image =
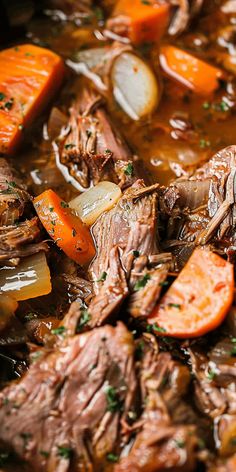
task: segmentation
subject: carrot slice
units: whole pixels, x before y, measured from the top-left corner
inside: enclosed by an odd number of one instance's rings
[[[57,244],[67,255],[69,257],[79,264],[83,265],[89,263],[95,254],[95,248],[93,242],[92,237],[88,228],[73,212],[68,206],[53,190],[49,189],[44,192],[34,199],[34,205],[37,213],[44,227]]]
[[[128,27],[127,33],[132,43],[137,45],[143,42],[158,42],[165,32],[169,22],[170,16],[170,5],[159,2],[155,0],[150,0],[146,1],[142,0],[119,0],[113,12],[113,17],[120,15],[125,16]]]
[[[200,95],[208,95],[213,93],[219,86],[219,79],[223,79],[223,71],[218,68],[211,65],[185,51],[170,45],[165,45],[161,47],[160,54],[160,63],[166,74],[175,79],[182,84]]]
[[[6,154],[14,152],[22,137],[24,128],[29,126],[32,121],[36,117],[49,101],[61,85],[64,74],[64,67],[62,59],[56,54],[49,50],[31,44],[27,44],[0,51],[0,152]]]
[[[153,311],[148,321],[151,324],[156,323],[160,329],[154,333],[181,338],[201,336],[217,327],[224,319],[233,301],[234,285],[234,274],[233,265],[226,261],[215,253],[201,249],[196,249],[181,272],[163,297],[159,304]]]

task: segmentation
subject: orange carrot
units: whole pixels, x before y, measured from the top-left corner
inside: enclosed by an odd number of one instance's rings
[[[24,131],[45,106],[61,85],[64,73],[64,67],[62,59],[53,52],[43,48],[29,44],[19,46],[4,50],[0,52],[0,153],[8,154],[14,152],[22,137]]]
[[[132,43],[137,45],[143,42],[158,42],[165,32],[169,22],[170,16],[170,5],[159,2],[155,0],[119,0],[117,3],[113,12],[113,16],[121,16],[126,18],[127,26],[128,26],[127,33]]]
[[[213,93],[219,86],[219,79],[223,79],[223,71],[218,68],[211,65],[187,52],[170,45],[165,45],[161,47],[160,54],[160,63],[166,74],[175,79],[182,84],[200,95],[208,95]]]
[[[211,251],[196,248],[188,262],[168,290],[158,305],[153,311],[148,321],[151,324],[157,323],[158,329],[154,332],[160,335],[177,337],[181,338],[201,336],[214,329],[221,324],[227,313],[233,301],[234,285],[234,272],[233,265]]]
[[[34,199],[34,205],[37,213],[44,227],[57,244],[67,255],[69,257],[79,264],[83,265],[88,263],[95,256],[95,250],[92,238],[88,228],[73,212],[68,206],[53,190],[49,189],[44,192]]]

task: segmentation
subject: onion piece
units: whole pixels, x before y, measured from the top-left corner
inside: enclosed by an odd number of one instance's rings
[[[18,304],[16,300],[7,295],[5,295],[1,294],[0,299],[0,331],[4,329],[8,324],[16,310],[18,306]]]
[[[9,268],[4,268],[0,270],[0,283],[1,291],[12,296],[16,301],[29,299],[45,295],[51,292],[50,270],[47,264],[46,257],[44,252],[39,252],[39,253],[23,259],[17,267]]]
[[[111,73],[111,78],[113,89],[113,93],[116,100],[123,110],[134,120],[138,120],[144,116],[154,111],[160,99],[160,93],[156,77],[148,65],[144,61],[134,54],[128,52],[120,55],[114,62]]]
[[[113,183],[107,181],[103,181],[83,193],[69,202],[69,205],[75,212],[85,224],[91,226],[102,213],[112,208],[121,196],[121,191],[120,187]]]

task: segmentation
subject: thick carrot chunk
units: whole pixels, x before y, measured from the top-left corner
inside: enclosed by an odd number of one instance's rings
[[[234,287],[234,270],[233,265],[211,251],[200,249],[196,249],[179,275],[173,283],[151,315],[148,321],[149,323],[158,325],[159,330],[154,332],[166,336],[172,336],[182,338],[201,336],[219,326],[225,317],[233,301]]]
[[[119,0],[114,10],[113,17],[121,15],[125,20],[127,24],[127,34],[133,44],[139,44],[145,42],[155,42],[159,41],[163,34],[164,34],[169,22],[170,16],[170,7],[168,4],[164,4],[155,0],[141,1],[143,0]]]
[[[95,255],[95,247],[88,227],[83,223],[79,217],[75,215],[69,207],[53,190],[49,189],[44,192],[34,199],[34,205],[37,213],[44,227],[52,238],[57,244],[67,255],[69,257],[79,264],[84,265],[90,262]]]
[[[14,152],[22,137],[24,128],[28,127],[35,117],[39,114],[61,85],[64,73],[64,67],[62,59],[56,54],[46,49],[32,45],[21,45],[0,52],[0,152],[6,154]]]
[[[163,69],[166,73],[168,75],[195,92],[200,95],[208,95],[213,93],[219,86],[219,79],[223,79],[223,71],[192,55],[185,51],[170,45],[161,46],[160,57],[160,63]]]

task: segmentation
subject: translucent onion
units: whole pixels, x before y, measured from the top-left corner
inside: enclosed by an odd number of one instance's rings
[[[105,181],[99,183],[95,186],[86,191],[77,197],[70,201],[69,206],[72,208],[85,224],[91,226],[96,220],[103,212],[108,210],[113,207],[120,197],[121,193],[120,187],[111,182]]]
[[[8,294],[17,301],[29,299],[45,295],[51,292],[50,270],[47,264],[46,257],[44,252],[39,252],[39,253],[23,259],[17,267],[9,268],[4,268],[0,270],[0,291]]]
[[[135,55],[127,52],[122,54],[115,60],[112,68],[111,77],[113,88],[113,93],[116,100],[123,110],[134,120],[138,120],[142,117],[154,111],[158,103],[160,97],[160,93],[156,77],[148,65],[141,59]]]

